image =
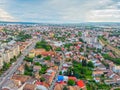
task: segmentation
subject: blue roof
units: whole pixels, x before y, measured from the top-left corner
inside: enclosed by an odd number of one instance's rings
[[[59,75],[57,80],[59,81],[63,81],[64,79],[64,77],[60,75]]]

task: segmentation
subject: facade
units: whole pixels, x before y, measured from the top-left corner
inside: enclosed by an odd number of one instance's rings
[[[0,70],[2,67],[4,62],[9,63],[11,58],[15,57],[13,56],[18,56],[20,52],[20,50],[19,45],[15,44],[11,45],[8,45],[4,47],[3,46],[0,50]]]
[[[3,59],[1,55],[0,58],[0,70],[3,66]]]
[[[113,72],[118,73],[120,73],[120,66],[114,66],[113,68]]]

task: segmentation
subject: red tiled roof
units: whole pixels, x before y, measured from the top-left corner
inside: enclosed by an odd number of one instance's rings
[[[85,86],[84,82],[81,80],[80,79],[77,83],[77,84],[80,88],[84,88]]]
[[[35,81],[37,82],[34,84],[38,85],[42,85],[48,88],[49,86],[50,85],[44,82]]]
[[[41,85],[43,83],[38,81],[36,83],[37,85]]]
[[[57,82],[56,84],[60,84],[65,85],[66,83],[62,81],[61,82]]]
[[[73,80],[76,81],[78,79],[75,77],[68,77],[69,80]]]

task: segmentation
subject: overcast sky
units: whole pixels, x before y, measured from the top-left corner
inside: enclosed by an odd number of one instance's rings
[[[120,0],[0,0],[0,21],[12,21],[29,22],[38,22],[55,23],[72,23],[89,22],[119,22],[120,20]]]

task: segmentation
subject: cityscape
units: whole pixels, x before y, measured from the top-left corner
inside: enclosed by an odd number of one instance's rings
[[[22,0],[0,0],[0,90],[120,90],[120,0],[85,0],[87,1],[80,0],[76,0],[69,2],[71,0],[42,0],[38,0],[34,1],[32,0],[28,1]]]

